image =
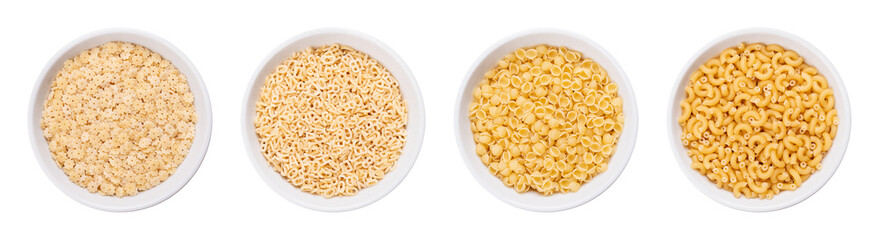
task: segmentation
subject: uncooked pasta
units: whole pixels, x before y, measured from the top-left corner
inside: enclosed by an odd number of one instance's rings
[[[681,140],[691,160],[691,168],[705,176],[718,188],[730,191],[737,197],[769,199],[783,191],[792,191],[798,188],[815,172],[822,168],[821,163],[837,133],[839,119],[833,92],[826,79],[799,54],[776,44],[750,43],[724,49],[717,57],[710,59],[693,72],[685,89],[686,97],[680,104],[682,112],[678,120],[682,129]]]
[[[158,54],[142,46],[125,42],[109,42],[94,48],[86,50],[64,63],[54,80],[43,108],[41,123],[50,153],[57,166],[63,170],[71,181],[93,193],[122,197],[135,195],[140,191],[151,189],[169,178],[184,160],[193,142],[197,117],[192,96],[186,77],[170,62]]]
[[[490,173],[498,177],[502,183],[518,192],[533,190],[545,195],[578,191],[582,184],[588,183],[595,176],[607,170],[609,161],[616,149],[616,145],[624,123],[622,99],[617,95],[618,87],[599,64],[575,51],[562,47],[540,45],[533,47],[518,49],[499,60],[495,68],[488,71],[473,93],[473,101],[469,106],[469,116],[477,154]]]
[[[291,184],[302,191],[330,198],[338,196],[354,196],[362,189],[376,184],[395,168],[406,140],[407,106],[402,97],[397,81],[384,66],[374,59],[365,54],[347,46],[333,44],[316,48],[310,47],[295,53],[282,63],[266,78],[257,104],[254,122],[261,150],[268,164]]]

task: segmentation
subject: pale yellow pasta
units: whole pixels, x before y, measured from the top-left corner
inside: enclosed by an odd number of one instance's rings
[[[333,44],[316,48],[310,48],[294,53],[266,77],[256,108],[254,123],[262,152],[268,164],[291,184],[302,191],[328,198],[355,195],[364,188],[374,185],[395,168],[406,140],[407,106],[402,97],[397,81],[383,65],[367,55],[347,46]]]
[[[119,197],[136,195],[140,191],[151,189],[169,178],[185,158],[193,141],[197,119],[192,95],[185,75],[179,72],[175,66],[158,54],[142,46],[125,42],[109,42],[83,52],[65,62],[55,77],[43,108],[41,125],[51,156],[72,182],[94,193]]]
[[[491,174],[497,176],[503,184],[519,192],[534,190],[545,195],[556,193],[576,192],[596,175],[607,170],[609,158],[613,155],[623,125],[622,100],[617,94],[618,86],[609,79],[605,70],[598,64],[576,52],[562,47],[540,45],[534,47],[518,49],[499,60],[495,68],[486,72],[483,79],[473,91],[473,101],[469,106],[472,131],[476,145],[476,152]]]
[[[691,168],[704,175],[718,187],[730,191],[737,197],[769,199],[783,191],[794,191],[814,172],[821,169],[821,162],[832,144],[839,122],[833,94],[825,78],[813,67],[806,64],[804,59],[795,52],[774,44],[766,45],[760,43],[742,44],[723,50],[718,57],[708,60],[690,75],[689,82],[685,90],[687,96],[681,103],[682,114],[677,120],[682,127],[681,140],[692,161]]]

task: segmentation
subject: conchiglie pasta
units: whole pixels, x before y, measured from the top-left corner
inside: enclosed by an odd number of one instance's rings
[[[561,47],[540,45],[532,47],[517,49],[499,61],[496,67],[488,71],[474,91],[473,100],[469,107],[471,123],[477,154],[490,173],[498,177],[502,183],[518,192],[536,191],[545,195],[556,193],[576,192],[596,175],[608,169],[607,161],[613,154],[623,126],[623,101],[617,94],[618,86],[607,77],[607,72],[597,63],[577,52]]]
[[[682,127],[681,140],[692,161],[691,167],[705,176],[718,187],[732,192],[735,197],[770,199],[782,191],[794,191],[812,174],[821,169],[821,161],[832,144],[839,121],[834,104],[833,93],[823,76],[794,51],[785,49],[778,45],[765,45],[761,43],[742,43],[737,46],[725,49],[716,57],[707,61],[691,74],[685,91],[687,96],[681,103],[682,114],[677,120]]]

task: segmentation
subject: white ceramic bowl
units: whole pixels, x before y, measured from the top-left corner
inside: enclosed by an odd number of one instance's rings
[[[585,37],[571,32],[552,29],[534,29],[515,34],[503,39],[492,46],[478,58],[465,77],[458,94],[454,117],[455,133],[462,158],[473,176],[487,191],[504,202],[527,210],[544,212],[565,210],[581,205],[595,198],[612,185],[624,169],[631,155],[636,139],[638,123],[638,113],[634,93],[628,80],[621,67],[612,56],[597,44]],[[534,191],[519,193],[512,188],[505,186],[498,177],[492,175],[476,154],[469,116],[468,107],[473,100],[472,92],[483,78],[484,73],[495,67],[498,61],[518,48],[534,46],[541,44],[562,46],[581,52],[583,56],[591,58],[602,66],[607,72],[611,80],[619,85],[619,94],[623,101],[623,113],[625,117],[622,134],[619,139],[616,152],[609,161],[608,170],[594,177],[592,181],[583,185],[579,191],[571,193],[556,193],[549,196],[545,196]]]
[[[45,66],[36,83],[30,101],[28,116],[28,124],[31,142],[38,162],[51,181],[63,192],[80,203],[98,209],[117,212],[134,211],[153,206],[169,198],[182,188],[192,177],[199,168],[209,144],[212,125],[212,115],[209,97],[201,77],[195,67],[181,51],[166,41],[152,34],[132,29],[107,29],[90,33],[78,38],[62,48]],[[196,125],[196,134],[189,152],[174,174],[160,184],[148,190],[140,192],[136,195],[127,197],[104,196],[92,193],[70,181],[65,173],[57,167],[49,152],[47,142],[40,127],[42,109],[53,80],[65,61],[85,50],[93,48],[110,41],[121,41],[134,43],[146,47],[167,59],[182,73],[187,77],[191,91],[194,96],[195,106],[199,119]]]
[[[390,48],[377,39],[362,33],[345,29],[328,28],[309,31],[292,38],[273,50],[259,66],[254,75],[245,97],[242,115],[242,134],[247,152],[257,172],[270,188],[289,201],[310,209],[329,212],[347,211],[366,206],[380,199],[389,193],[403,180],[414,164],[423,140],[425,121],[425,113],[421,92],[413,75],[401,58]],[[263,156],[258,143],[254,125],[255,106],[265,79],[276,67],[295,52],[303,50],[308,47],[318,47],[333,43],[347,45],[379,61],[398,81],[402,96],[408,106],[408,117],[406,142],[395,169],[386,174],[384,178],[375,185],[362,189],[355,196],[339,196],[327,199],[323,197],[302,191],[288,182],[270,166]]]
[[[820,51],[803,39],[789,33],[773,29],[754,28],[731,32],[712,41],[700,50],[688,62],[678,77],[673,89],[669,104],[668,127],[670,143],[680,167],[683,172],[696,188],[712,199],[724,205],[740,210],[756,212],[762,212],[779,210],[796,204],[806,199],[819,190],[830,178],[839,166],[847,146],[851,129],[851,110],[846,90],[838,73],[831,63]],[[691,159],[686,155],[686,151],[680,140],[681,128],[677,121],[681,112],[680,103],[686,96],[684,90],[688,84],[689,76],[704,62],[719,55],[723,49],[736,46],[740,42],[755,43],[778,44],[787,49],[795,51],[804,58],[806,63],[817,68],[822,75],[826,78],[833,91],[840,121],[836,138],[822,162],[823,169],[816,172],[797,189],[793,191],[783,191],[769,200],[758,199],[736,198],[731,192],[717,188],[715,184],[697,171],[690,168]]]

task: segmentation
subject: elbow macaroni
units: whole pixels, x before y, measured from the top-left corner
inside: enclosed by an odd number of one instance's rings
[[[719,56],[709,60],[692,73],[685,91],[687,96],[681,103],[682,114],[677,120],[682,127],[681,140],[692,162],[690,167],[704,175],[718,187],[732,192],[737,197],[769,199],[783,191],[794,191],[814,172],[821,169],[821,161],[830,147],[835,136],[839,122],[833,94],[826,79],[813,67],[806,64],[803,58],[795,52],[774,44],[766,45],[760,43],[740,44],[736,47],[724,49]]]
[[[488,71],[473,93],[474,100],[469,106],[469,116],[477,153],[484,165],[507,186],[519,192],[534,190],[545,195],[578,191],[582,185],[588,182],[596,175],[607,170],[608,160],[613,154],[623,125],[622,99],[617,96],[618,86],[609,79],[606,72],[599,64],[575,51],[560,47],[540,45],[535,47],[518,49],[501,59],[495,68]]]

